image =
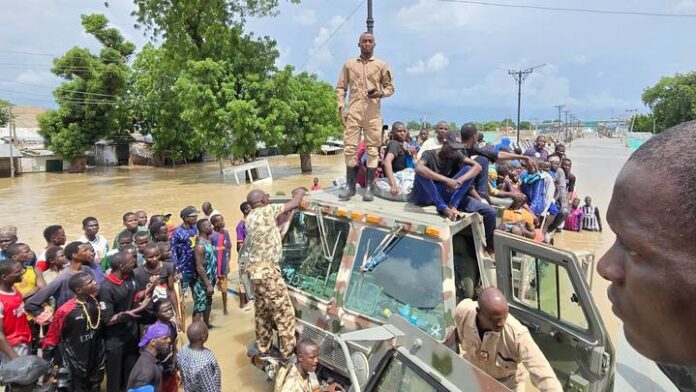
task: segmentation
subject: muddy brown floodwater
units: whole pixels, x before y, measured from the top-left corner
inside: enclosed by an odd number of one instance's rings
[[[70,242],[81,235],[81,220],[88,216],[95,216],[100,222],[100,232],[111,241],[122,228],[122,216],[124,212],[142,209],[150,214],[171,212],[178,221],[178,212],[188,204],[199,208],[204,201],[209,201],[224,215],[228,228],[232,230],[241,217],[238,207],[252,188],[257,187],[273,194],[280,192],[287,194],[297,186],[311,187],[313,177],[318,177],[320,186],[330,186],[331,180],[343,174],[343,156],[313,156],[314,174],[300,174],[298,156],[270,158],[274,180],[260,180],[253,184],[236,185],[233,178],[221,177],[217,163],[182,166],[175,168],[124,167],[95,169],[83,174],[64,174],[42,173],[24,175],[15,179],[0,179],[0,225],[13,224],[17,226],[20,240],[38,251],[45,245],[42,235],[43,228],[52,224],[62,224]],[[246,354],[246,347],[253,335],[253,312],[243,312],[237,309],[236,297],[230,297],[230,315],[223,316],[219,297],[216,293],[213,311],[213,325],[207,345],[215,354],[223,371],[223,391],[272,391],[272,385],[266,381],[263,373],[250,365]],[[577,185],[581,198],[590,194],[603,215],[610,199],[613,183],[622,165],[630,154],[629,150],[616,139],[579,139],[566,151],[573,160],[573,172],[578,176]],[[603,233],[563,233],[557,237],[556,245],[565,249],[593,251],[598,259],[612,243],[614,236],[606,226]],[[616,337],[620,323],[612,313],[606,294],[607,282],[595,275],[593,293],[612,338]]]

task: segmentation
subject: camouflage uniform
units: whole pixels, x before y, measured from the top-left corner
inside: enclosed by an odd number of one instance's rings
[[[282,241],[279,229],[276,224],[276,217],[283,212],[283,204],[270,204],[252,210],[246,220],[247,237],[249,242],[249,264],[247,268],[247,273],[254,286],[255,294],[255,328],[256,338],[259,350],[262,355],[268,354],[271,348],[273,328],[274,324],[278,332],[280,353],[286,358],[291,356],[295,345],[295,319],[294,310],[278,264],[282,254]]]
[[[454,317],[459,340],[461,356],[509,388],[517,392],[524,392],[527,370],[531,375],[532,384],[542,392],[562,392],[562,387],[548,361],[531,337],[529,331],[516,319],[509,314],[502,332],[489,331],[484,333],[483,342],[479,336],[476,320],[477,302],[465,298],[456,308]],[[525,366],[518,366],[521,362]]]
[[[318,388],[319,384],[316,376],[312,373],[310,373],[304,378],[297,364],[292,364],[282,368],[278,372],[273,392],[312,392],[314,388]]]

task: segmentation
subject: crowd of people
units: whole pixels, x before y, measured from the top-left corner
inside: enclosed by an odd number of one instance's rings
[[[52,225],[44,228],[45,248],[32,250],[30,246],[22,242],[14,226],[0,226],[0,365],[5,366],[19,356],[39,355],[50,363],[51,372],[42,382],[55,384],[58,390],[83,391],[99,391],[105,380],[107,391],[178,391],[180,382],[185,391],[221,391],[221,372],[213,353],[206,348],[213,295],[216,285],[222,295],[223,311],[227,314],[227,279],[232,243],[222,215],[206,201],[200,214],[194,206],[188,206],[180,211],[181,224],[177,225],[171,214],[147,216],[145,210],[123,214],[123,229],[111,244],[99,231],[99,221],[91,216],[82,221],[83,234],[71,243],[61,225]],[[186,330],[188,344],[177,350],[177,334],[184,330],[184,297],[189,291],[193,298],[192,321]],[[244,222],[237,229],[237,238],[244,238]]]

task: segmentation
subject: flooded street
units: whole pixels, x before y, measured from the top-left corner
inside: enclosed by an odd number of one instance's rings
[[[179,211],[188,204],[200,209],[202,202],[209,201],[223,214],[231,232],[241,216],[238,207],[252,188],[251,184],[236,185],[233,177],[223,178],[219,172],[219,164],[215,162],[172,168],[129,167],[99,168],[82,175],[41,173],[24,175],[15,179],[0,179],[0,198],[3,202],[0,212],[0,223],[17,225],[19,238],[38,251],[45,245],[42,235],[43,228],[51,224],[62,224],[70,241],[82,235],[81,222],[85,216],[95,216],[100,221],[101,233],[111,241],[122,228],[121,221],[124,212],[142,209],[150,214],[170,212],[177,223]],[[220,308],[219,294],[215,296],[213,326],[207,346],[213,350],[223,370],[223,391],[271,391],[273,386],[266,382],[263,373],[251,366],[245,354],[246,346],[253,334],[253,312],[242,312],[237,309],[236,297],[230,297],[230,314],[224,317]],[[573,171],[576,175],[579,197],[591,196],[603,215],[609,202],[615,177],[631,152],[618,139],[579,139],[566,151],[573,162]],[[343,174],[343,156],[313,156],[314,174],[300,174],[298,156],[270,158],[274,180],[261,180],[253,185],[274,195],[280,192],[287,194],[294,188],[300,186],[311,187],[313,177],[318,177],[320,186],[329,186],[332,179]],[[556,237],[556,245],[561,248],[592,251],[598,260],[611,244],[614,237],[603,219],[604,233],[563,233]],[[595,275],[593,293],[614,342],[618,334],[620,323],[612,313],[606,294],[607,282]]]

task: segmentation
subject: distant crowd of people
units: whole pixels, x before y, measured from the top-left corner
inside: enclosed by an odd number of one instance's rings
[[[43,382],[56,384],[58,390],[81,391],[99,391],[105,378],[107,391],[179,391],[179,381],[185,391],[221,391],[221,371],[213,353],[206,348],[213,295],[216,285],[222,294],[223,310],[227,315],[227,277],[232,244],[223,216],[207,202],[202,205],[203,214],[191,205],[180,211],[181,225],[176,225],[170,214],[147,216],[145,210],[123,214],[123,228],[112,243],[99,233],[100,223],[94,216],[82,220],[83,234],[71,243],[61,225],[52,225],[44,228],[45,248],[34,250],[20,239],[15,226],[0,226],[0,366],[5,366],[20,355],[39,354],[51,364],[51,375]],[[177,350],[177,336],[184,328],[183,296],[190,290],[193,299],[192,322],[186,330],[188,344]],[[243,236],[243,222],[237,231]]]

